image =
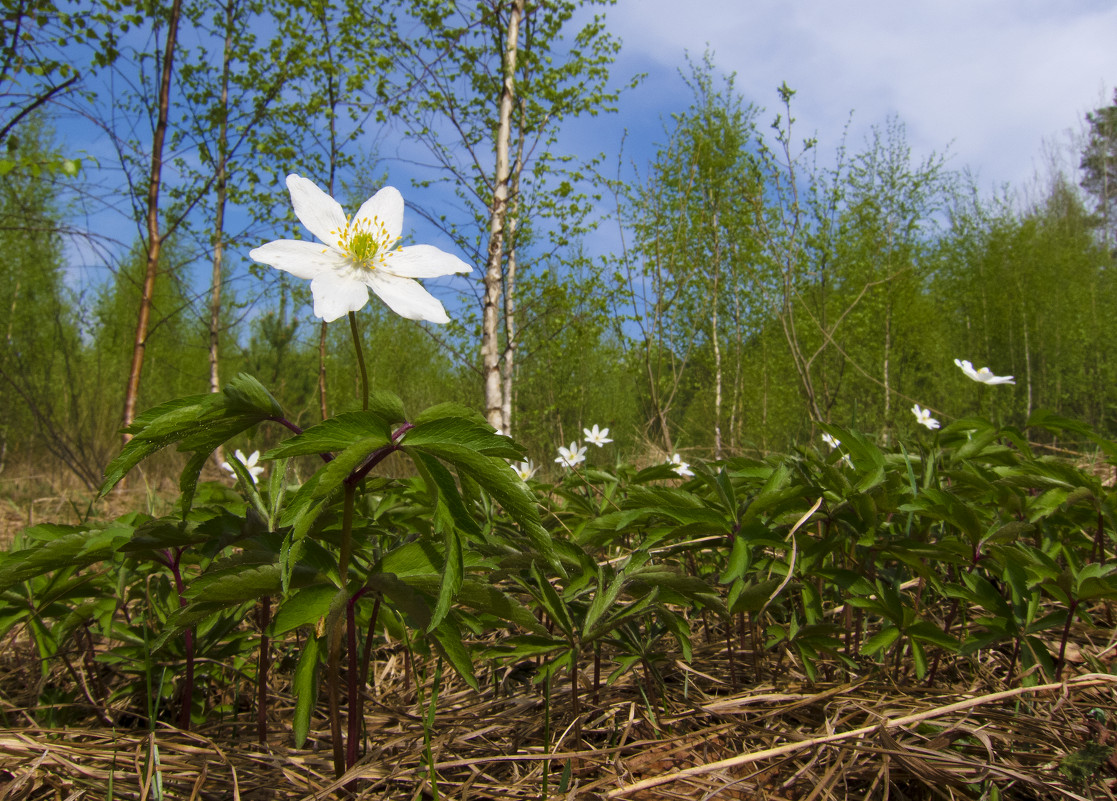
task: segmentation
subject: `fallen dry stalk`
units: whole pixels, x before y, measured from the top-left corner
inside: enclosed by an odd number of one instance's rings
[[[858,738],[879,731],[901,727],[957,712],[1023,695],[1058,690],[1068,692],[1072,689],[1117,683],[1117,675],[1091,673],[1060,682],[1028,687],[1021,687],[980,696],[918,713],[900,717],[845,732],[808,739],[681,770],[653,777],[612,790],[605,797],[615,798],[682,779],[699,776],[712,772],[745,765],[762,760],[786,755],[809,748]],[[1087,801],[1082,797],[1065,790],[1059,790],[1068,797]]]

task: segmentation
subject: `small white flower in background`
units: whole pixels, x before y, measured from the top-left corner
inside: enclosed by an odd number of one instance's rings
[[[916,403],[911,410],[915,416],[918,423],[931,430],[935,430],[940,428],[940,422],[932,417],[929,409],[922,408]]]
[[[252,259],[311,281],[315,315],[328,322],[360,309],[367,303],[369,288],[400,317],[446,324],[449,319],[442,304],[413,279],[438,277],[456,273],[470,273],[472,268],[456,257],[430,245],[394,247],[402,232],[404,201],[399,191],[393,187],[384,187],[364,203],[352,219],[347,218],[340,204],[309,179],[290,174],[286,180],[295,213],[306,228],[326,246],[305,240],[277,240],[253,249],[249,254]]]
[[[584,446],[579,447],[577,442],[572,442],[569,448],[559,446],[559,455],[554,461],[568,468],[572,468],[585,461],[585,456],[587,448]]]
[[[1015,384],[1014,376],[998,376],[993,374],[988,367],[983,367],[978,370],[974,369],[971,361],[955,359],[954,362],[964,373],[968,377],[977,382],[985,384]]]
[[[600,430],[597,424],[594,424],[592,429],[583,429],[584,434],[587,442],[595,445],[600,448],[606,444],[614,441],[608,437],[609,429],[605,428]]]
[[[828,433],[823,433],[821,436],[822,441],[832,450],[840,446],[840,441]]]
[[[836,462],[852,469],[853,465],[850,454],[846,453]]]
[[[529,459],[526,461],[513,465],[513,469],[522,481],[527,481],[532,478],[539,468]]]
[[[240,449],[234,451],[234,458],[246,468],[254,484],[258,483],[258,476],[264,472],[265,468],[257,465],[260,454],[258,450],[254,451],[250,456],[246,457]],[[221,467],[235,476],[236,474],[234,468],[227,461],[221,463]]]
[[[684,462],[679,454],[675,453],[667,462],[675,473],[681,477],[693,477],[694,473],[690,468],[688,463]]]

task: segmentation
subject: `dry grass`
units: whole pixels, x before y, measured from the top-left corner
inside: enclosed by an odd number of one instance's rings
[[[745,681],[734,689],[726,651],[711,645],[697,650],[692,664],[674,661],[650,703],[639,670],[602,689],[596,702],[583,674],[582,740],[575,743],[569,707],[569,679],[559,679],[552,691],[550,738],[544,738],[547,704],[540,685],[519,685],[508,695],[498,673],[483,673],[480,693],[445,675],[430,747],[440,799],[759,799],[809,801],[854,798],[979,798],[995,784],[1002,798],[1114,799],[1116,763],[1100,761],[1090,782],[1071,780],[1065,760],[1093,744],[1113,746],[1117,740],[1117,675],[1084,673],[1059,683],[1026,688],[998,686],[999,664],[993,653],[985,663],[956,664],[951,686],[931,688],[893,681],[879,672],[812,684],[785,665],[777,679]],[[367,692],[362,759],[343,777],[334,781],[327,721],[319,714],[304,749],[294,750],[289,726],[294,702],[282,687],[270,694],[268,745],[258,744],[254,709],[188,734],[162,724],[150,733],[141,719],[112,712],[117,728],[95,724],[62,730],[38,730],[19,701],[38,669],[24,649],[7,649],[0,678],[6,727],[0,733],[0,799],[190,799],[435,798],[425,755],[422,707],[414,687],[407,680],[401,651],[379,652]],[[769,678],[779,666],[772,657],[759,666]]]

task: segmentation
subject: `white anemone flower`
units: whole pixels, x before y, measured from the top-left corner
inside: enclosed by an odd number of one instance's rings
[[[694,473],[690,468],[689,464],[683,461],[677,452],[667,462],[675,473],[681,477],[693,477]]]
[[[823,433],[821,436],[822,441],[829,446],[832,451],[840,446],[840,441],[828,433]]]
[[[978,370],[974,369],[971,361],[955,359],[954,362],[964,373],[968,377],[977,382],[985,384],[1015,384],[1014,376],[998,376],[993,374],[988,367],[983,367]]]
[[[921,408],[918,404],[914,404],[911,410],[915,416],[918,423],[924,426],[930,430],[935,430],[941,427],[940,422],[932,417],[929,409]]]
[[[473,268],[456,257],[430,245],[394,247],[402,232],[404,201],[399,191],[393,187],[384,187],[362,205],[353,219],[346,216],[340,204],[309,179],[291,174],[286,181],[296,215],[307,229],[326,246],[305,240],[277,240],[253,249],[249,254],[252,259],[311,281],[315,315],[328,322],[360,309],[367,303],[369,288],[400,317],[446,324],[449,319],[442,304],[413,279],[438,277],[456,273],[470,273]]]
[[[578,442],[572,442],[569,448],[560,446],[558,449],[559,455],[554,461],[568,468],[573,468],[585,461],[586,446],[579,447]]]
[[[595,445],[600,448],[606,444],[614,441],[608,437],[609,432],[609,428],[599,429],[598,424],[594,424],[592,429],[583,429],[584,434],[587,442]]]
[[[529,459],[513,465],[513,469],[521,480],[525,482],[532,478],[539,468]]]
[[[240,449],[234,451],[234,458],[244,466],[248,472],[254,484],[258,483],[258,476],[264,472],[265,468],[257,465],[260,454],[258,450],[252,452],[250,456],[246,457]],[[221,467],[235,476],[236,474],[234,469],[227,460],[221,463]]]

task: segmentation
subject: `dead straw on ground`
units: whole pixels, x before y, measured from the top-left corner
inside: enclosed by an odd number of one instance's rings
[[[759,664],[739,652],[733,668],[724,650],[707,645],[687,664],[678,659],[666,669],[653,697],[638,670],[599,690],[597,702],[583,675],[582,742],[575,743],[568,707],[569,679],[558,678],[551,690],[549,740],[544,737],[547,701],[540,685],[515,685],[513,694],[495,671],[485,675],[479,692],[456,677],[444,677],[427,758],[419,694],[406,679],[399,653],[380,653],[367,694],[362,758],[340,780],[333,777],[327,720],[319,714],[304,749],[294,750],[289,725],[294,701],[282,691],[272,693],[267,746],[257,743],[253,710],[190,732],[111,715],[120,725],[43,730],[32,727],[30,712],[7,698],[1,708],[7,728],[0,729],[0,800],[113,799],[459,799],[759,799],[807,801],[888,798],[962,799],[987,797],[994,786],[1001,798],[1114,799],[1116,765],[1103,762],[1085,779],[1067,770],[1068,761],[1092,745],[1117,745],[1117,675],[1084,672],[1059,682],[1009,687],[997,686],[995,659],[952,672],[950,687],[900,682],[878,672],[812,683],[770,654]],[[742,664],[763,668],[764,680],[741,676]],[[0,676],[0,687],[10,687],[15,675]]]

